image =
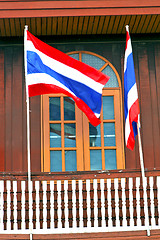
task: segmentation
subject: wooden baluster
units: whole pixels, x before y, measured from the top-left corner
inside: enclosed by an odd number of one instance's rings
[[[126,212],[126,202],[125,187],[125,178],[121,178],[121,182],[122,192],[122,206],[123,220],[123,227],[127,227]]]
[[[134,227],[133,211],[133,179],[131,178],[129,178],[129,205],[130,219],[130,227]]]
[[[53,229],[55,228],[54,223],[54,181],[52,181],[54,180],[50,181],[50,211],[51,221],[50,228]]]
[[[43,181],[43,229],[45,229],[46,231],[47,227],[47,181]]]
[[[95,179],[93,180],[94,194],[94,228],[98,228],[98,205],[97,190],[97,179]]]
[[[4,188],[4,181],[1,180],[0,183],[0,232],[4,230],[3,219],[4,214],[3,209],[4,202],[3,198]]]
[[[140,193],[139,189],[140,185],[140,178],[138,177],[136,177],[136,201],[137,205],[136,203],[137,218],[137,226],[140,227],[141,226],[140,211]]]
[[[153,177],[151,177],[149,178],[150,188],[150,194],[151,208],[151,223],[152,227],[155,227],[156,226],[155,217],[155,212],[154,203],[154,199],[153,184]]]
[[[159,218],[158,219],[158,224],[160,228],[160,176],[157,176],[157,193],[158,207],[158,214]]]
[[[79,180],[79,218],[80,218],[79,222],[80,220],[79,224],[80,228],[83,228],[83,190],[82,189],[83,185],[82,180]]]
[[[11,230],[11,192],[10,194],[11,188],[11,181],[7,180],[7,229],[8,231]]]
[[[111,179],[107,179],[107,193],[108,207],[108,227],[111,228],[112,228],[113,225],[112,220],[112,211],[111,196]]]
[[[39,191],[39,181],[35,181],[35,185],[36,195],[36,230],[39,230],[40,228],[40,206]]]
[[[61,214],[62,216],[61,203],[61,181],[59,180],[57,180],[57,190],[58,194],[57,198],[58,204],[58,229],[61,229],[62,227]]]
[[[87,198],[87,225],[88,229],[91,228],[91,213],[90,198],[90,181],[88,178],[86,181]]]
[[[104,179],[100,179],[101,194],[101,208],[102,222],[102,226],[103,228],[106,227],[105,216],[105,205],[104,190]]]
[[[21,193],[22,191],[21,200],[21,218],[22,220],[21,225],[21,229],[24,230],[25,230],[26,226],[25,225],[25,181],[21,181]]]
[[[76,181],[74,180],[72,180],[72,207],[73,205],[72,209],[73,221],[73,225],[72,225],[74,230],[75,228],[76,230]]]
[[[115,178],[114,181],[115,195],[115,207],[116,221],[116,227],[120,227],[119,212],[119,201],[118,186],[118,178]]]
[[[14,211],[14,220],[13,229],[16,230],[17,230],[17,181],[13,181],[13,187],[14,201],[13,199],[14,203],[13,209]]]
[[[64,196],[65,210],[65,229],[69,229],[69,225],[68,210],[68,180],[65,180],[64,183]]]

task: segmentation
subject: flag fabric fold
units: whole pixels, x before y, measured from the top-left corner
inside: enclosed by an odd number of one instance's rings
[[[27,66],[26,80],[26,84],[28,88],[28,93],[29,97],[38,95],[56,93],[63,93],[68,96],[72,98],[80,109],[85,113],[89,120],[92,125],[97,126],[100,122],[100,114],[102,102],[102,89],[109,79],[110,78],[92,67],[79,61],[74,59],[66,54],[48,45],[40,40],[34,36],[27,30],[26,31],[25,47],[26,55],[25,53],[26,58],[25,62]]]
[[[126,26],[126,46],[125,50],[124,69],[124,102],[125,122],[125,137],[126,145],[129,149],[133,150],[134,149],[135,141],[135,137],[137,134],[137,123],[139,123],[139,113],[140,115],[138,96],[136,81],[135,76],[134,65],[132,51],[131,38],[130,40],[129,28],[130,27]]]

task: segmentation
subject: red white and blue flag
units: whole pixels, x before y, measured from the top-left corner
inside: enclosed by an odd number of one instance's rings
[[[26,63],[26,84],[28,88],[28,93],[29,97],[44,94],[59,93],[63,93],[68,96],[72,98],[80,109],[85,113],[89,120],[92,125],[97,126],[100,122],[100,116],[102,101],[102,89],[109,79],[110,78],[97,70],[83,63],[72,58],[66,54],[48,45],[40,40],[34,36],[26,29],[25,49]]]
[[[129,33],[129,28],[130,27],[126,26],[126,46],[125,50],[124,69],[124,101],[125,121],[125,135],[126,145],[129,149],[133,150],[134,149],[135,141],[135,137],[137,134],[137,123],[139,123],[139,116],[140,112],[139,107],[138,95],[135,77],[134,65],[132,52],[132,48],[131,41]]]

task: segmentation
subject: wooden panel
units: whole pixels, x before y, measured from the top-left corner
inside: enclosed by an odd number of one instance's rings
[[[151,97],[150,91],[149,74],[148,65],[147,46],[145,45],[139,44],[138,51],[139,69],[140,93],[141,101],[140,105],[141,115],[141,122],[142,128],[141,133],[143,141],[144,150],[145,168],[149,168],[153,167],[154,152],[153,151],[153,130],[152,126],[153,126],[152,118],[152,114]]]
[[[41,124],[40,120],[41,120],[40,110],[41,104],[40,106],[41,101],[40,100],[40,96],[38,96],[30,98],[30,106],[31,112],[30,116],[31,134],[31,168],[32,172],[42,171],[41,170],[40,166],[41,162],[41,131],[40,133],[41,127],[40,123]]]
[[[41,31],[42,35],[46,35],[47,31],[47,18],[42,18],[42,21],[41,26],[42,30]]]
[[[88,16],[85,16],[84,19],[82,31],[82,34],[86,34],[87,32],[87,30],[89,18]]]
[[[88,27],[87,32],[87,34],[91,34],[92,32],[92,30],[94,22],[94,16],[90,16],[92,17],[89,17]]]
[[[22,132],[22,80],[22,73],[23,49],[21,48],[14,47],[13,50],[13,72],[12,91],[12,171],[21,171],[22,169],[22,148],[23,144],[22,137],[23,139]]]
[[[4,171],[5,157],[5,110],[4,105],[5,107],[4,94],[4,52],[1,48],[0,51],[0,136],[1,134],[0,141],[0,171]]]
[[[62,26],[62,35],[65,35],[66,34],[68,21],[68,17],[63,17]]]
[[[155,72],[155,58],[154,54],[155,52],[154,47],[152,44],[150,48],[148,48],[148,56],[149,56],[148,60],[149,66],[149,71],[150,89],[151,95],[152,117],[153,126],[152,124],[153,139],[154,155],[154,166],[157,166],[158,168],[158,164],[160,157],[160,146],[159,148],[160,140],[160,129],[158,111],[159,113],[158,103],[157,88]],[[153,165],[153,162],[152,163]]]
[[[112,30],[112,34],[115,34],[117,31],[117,29],[119,25],[119,23],[121,16],[116,16],[116,19]]]
[[[151,32],[152,33],[156,32],[156,31],[158,28],[160,24],[160,15],[157,15],[157,16],[153,25]]]
[[[94,20],[94,26],[93,24],[92,34],[96,34],[97,33],[97,29],[99,22],[100,17],[98,16],[96,16]]]
[[[61,35],[62,27],[61,28],[62,24],[62,17],[59,17],[58,20],[58,26],[57,31],[57,35]]]
[[[108,27],[110,19],[110,17],[108,16],[105,17],[104,25],[102,30],[102,34],[106,34],[107,32]]]
[[[9,47],[5,49],[5,70],[6,68],[5,75],[5,109],[6,125],[5,130],[6,134],[5,145],[6,156],[5,163],[5,171],[12,171],[12,84],[13,66],[13,48]]]
[[[67,35],[71,35],[73,22],[73,17],[72,17],[68,19],[68,25],[67,28],[68,26],[67,31]]]
[[[52,21],[52,35],[56,35],[57,27],[57,18],[53,18]]]
[[[75,34],[73,35],[77,34],[77,29],[79,17],[74,17],[73,21],[73,25],[72,34]]]
[[[97,34],[101,34],[104,22],[105,18],[105,16],[101,16],[99,22],[97,30]]]
[[[51,30],[52,22],[52,18],[50,17],[48,18],[47,19],[47,23],[46,30],[47,34],[46,32],[47,35],[51,35],[52,31]]]
[[[158,112],[156,114],[158,118],[159,127],[160,129],[160,45],[158,44],[153,45],[156,47],[154,47],[155,61],[155,70],[156,70],[155,72],[156,76],[155,80],[156,82],[156,88],[157,104]],[[155,161],[155,167],[158,167],[159,165],[159,159],[156,158]],[[158,141],[156,144],[158,149],[159,149],[158,145],[159,145]]]

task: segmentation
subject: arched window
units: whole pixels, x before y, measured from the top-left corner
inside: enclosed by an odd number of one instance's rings
[[[119,76],[117,72],[110,62],[109,62],[104,58],[96,54],[89,52],[80,51],[68,53],[68,55],[93,67],[111,77],[103,89],[102,98],[101,124],[96,127],[91,125],[83,112],[79,110],[72,99],[62,94],[51,94],[42,96],[42,171],[47,172],[75,171],[92,170],[106,170],[121,169],[125,168],[124,155],[122,109],[121,84]]]

